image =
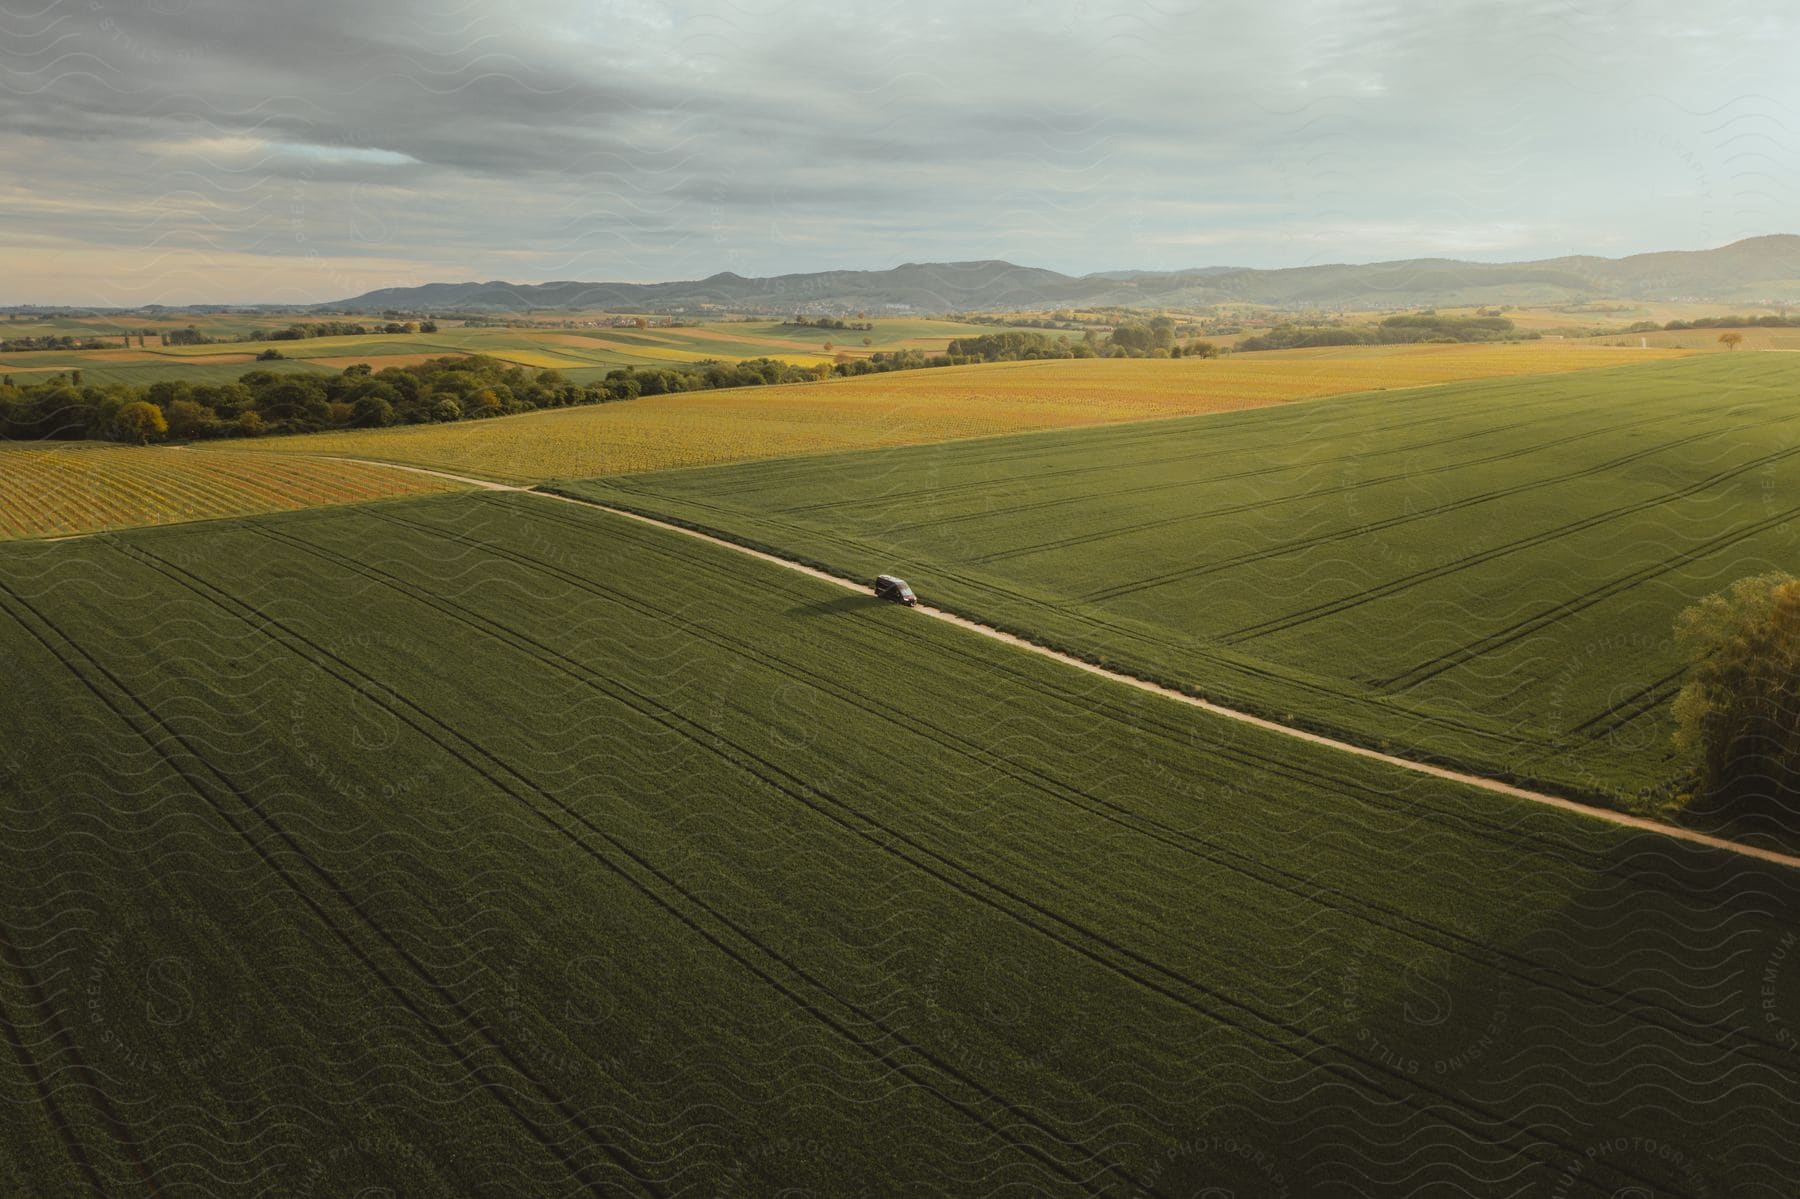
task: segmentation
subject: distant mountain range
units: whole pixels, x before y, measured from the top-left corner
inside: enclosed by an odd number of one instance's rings
[[[649,313],[714,308],[788,313],[1011,311],[1079,306],[1181,306],[1241,302],[1296,308],[1372,308],[1505,303],[1544,303],[1604,299],[1717,301],[1721,302],[1800,301],[1800,236],[1783,234],[1746,239],[1717,249],[1648,253],[1613,259],[1584,255],[1498,265],[1436,258],[1276,269],[1214,267],[1170,272],[1110,271],[1076,277],[1001,261],[907,264],[885,271],[830,271],[749,279],[727,271],[701,280],[656,283],[562,282],[515,284],[501,281],[433,284],[381,289],[316,308],[322,311],[496,312],[588,308]]]

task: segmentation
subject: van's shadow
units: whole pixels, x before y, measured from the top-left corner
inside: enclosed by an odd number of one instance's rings
[[[882,602],[872,595],[857,593],[850,593],[840,597],[797,606],[789,610],[789,614],[805,616],[827,616],[847,613],[864,609]]]

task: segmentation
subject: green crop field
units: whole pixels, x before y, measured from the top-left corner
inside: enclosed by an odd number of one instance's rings
[[[618,477],[562,486],[576,493],[712,528],[859,576],[889,569],[906,576],[927,601],[1300,725],[1631,805],[1672,772],[1669,705],[1682,677],[1671,621],[1683,606],[1745,575],[1795,567],[1800,549],[1800,358],[1742,353],[1546,377],[1485,381],[1136,425]]]
[[[483,493],[0,547],[0,653],[8,665],[0,811],[14,868],[0,873],[0,1173],[12,1193],[625,1194],[918,1193],[1317,1195],[1367,1193],[1782,1195],[1795,1177],[1798,876],[1791,872],[1342,755],[1216,718],[713,545],[542,496]],[[1544,442],[1579,430],[1537,382],[1402,399],[1393,442],[1447,441],[1456,425],[1538,413]],[[1633,390],[1646,448],[1700,422],[1656,417],[1661,368]],[[1223,448],[1256,422],[1214,418],[1212,441],[1158,425],[1169,453]],[[1058,435],[931,452],[988,454],[989,468],[1074,441]],[[882,486],[948,492],[951,476],[901,467]],[[1115,465],[1133,444],[1122,431],[1085,435]],[[1746,374],[1735,402],[1749,421],[1764,401]],[[1288,423],[1289,454],[1313,439]]]

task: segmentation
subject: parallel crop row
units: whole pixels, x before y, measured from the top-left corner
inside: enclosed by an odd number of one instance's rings
[[[208,453],[76,443],[17,443],[0,448],[0,538],[71,536],[109,530],[451,490],[457,485],[421,474],[328,459],[288,459],[219,449]]]
[[[1743,355],[1416,390],[1151,425],[625,477],[559,485],[565,491],[681,520],[860,576],[901,572],[925,598],[1008,629],[1283,720],[1458,765],[1627,803],[1674,772],[1666,701],[1680,660],[1669,629],[1683,605],[1743,575],[1793,567],[1782,537],[1800,503],[1792,358]]]

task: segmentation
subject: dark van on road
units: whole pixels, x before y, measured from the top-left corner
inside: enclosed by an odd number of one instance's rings
[[[876,598],[894,601],[910,606],[915,606],[917,602],[916,597],[905,581],[894,576],[884,574],[877,577],[874,586]]]

